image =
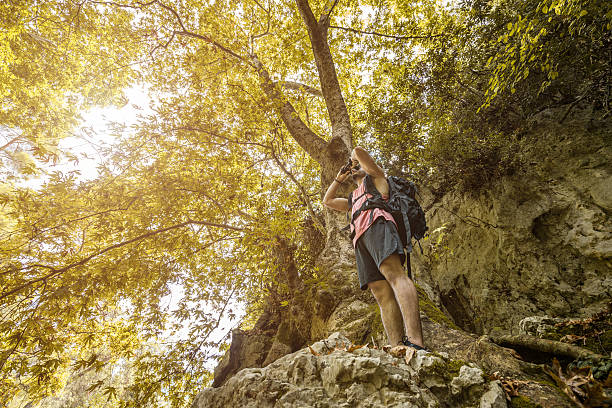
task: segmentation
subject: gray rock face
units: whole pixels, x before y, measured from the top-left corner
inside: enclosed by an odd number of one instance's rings
[[[459,375],[451,380],[451,390],[454,395],[461,393],[465,389],[469,388],[474,385],[479,385],[484,383],[483,372],[480,368],[476,367],[471,367],[467,365],[463,365],[460,369]]]
[[[478,194],[468,194],[452,191],[439,198],[429,195],[426,188],[421,188],[431,234],[424,242],[424,254],[413,250],[413,262],[418,278],[429,284],[457,325],[473,333],[488,333],[495,328],[515,333],[520,320],[526,316],[585,317],[603,310],[612,295],[612,127],[611,121],[594,125],[585,114],[561,125],[546,121],[532,129],[520,157],[529,165],[518,174],[501,178]]]
[[[386,351],[364,347],[352,350],[349,340],[337,332],[328,338],[300,351],[285,356],[264,368],[251,368],[240,371],[219,388],[205,388],[193,402],[192,408],[263,407],[448,407],[462,406],[503,407],[498,404],[499,390],[492,384],[484,384],[483,371],[474,366],[463,365],[457,373],[449,369],[454,363],[445,356],[418,351],[409,359],[402,355],[396,356]]]

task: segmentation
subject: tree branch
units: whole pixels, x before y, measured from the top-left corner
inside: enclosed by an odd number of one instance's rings
[[[21,342],[28,328],[27,320],[25,326],[21,332],[14,346],[11,351],[7,354],[5,358],[0,365],[0,372],[1,372],[9,358],[16,350]],[[30,316],[30,319],[33,319],[41,303],[42,297],[45,292],[47,286],[47,282],[45,280],[42,285],[42,290],[39,296],[36,306],[34,307]],[[8,373],[5,373],[3,379],[5,379]]]
[[[261,81],[261,86],[264,91],[270,100],[275,103],[277,111],[291,135],[302,148],[315,160],[320,163],[325,163],[325,154],[326,141],[317,135],[302,121],[297,112],[290,102],[286,100],[271,79],[268,72],[255,54],[252,57],[252,64],[256,69]]]
[[[17,141],[22,137],[20,136],[16,136],[16,137],[7,142],[6,144],[0,147],[0,151],[2,151],[6,149],[9,146]]]
[[[250,43],[251,47],[250,51],[252,54],[253,50],[253,42],[259,38],[263,37],[269,34],[270,30],[270,23],[271,19],[270,14],[270,7],[267,9],[260,4],[257,0],[254,0],[254,1],[258,7],[259,7],[266,13],[267,17],[267,24],[266,29],[263,33],[252,35],[250,37]]]
[[[74,222],[81,221],[93,217],[106,214],[117,211],[127,211],[131,206],[140,196],[135,196],[127,203],[125,207],[114,208],[90,214],[86,215],[76,218],[65,221],[63,223],[37,231],[36,230],[36,235],[29,239],[34,239],[37,235],[56,229]],[[17,233],[25,231],[26,227],[20,229],[8,232],[5,238],[4,235],[0,235],[0,239],[7,239],[13,235]],[[39,220],[30,225],[33,227],[36,228],[36,224],[41,221]],[[0,276],[8,272],[6,271],[0,272]]]
[[[313,209],[308,195],[304,188],[290,171],[286,168],[282,162],[275,153],[274,148],[271,148],[271,154],[277,164],[281,169],[293,182],[297,186],[301,193],[303,200],[307,207],[314,224],[317,229],[325,236],[325,229],[323,225],[315,213]]]
[[[234,287],[225,302],[213,327],[211,327],[208,331],[202,338],[199,343],[195,346],[189,355],[188,360],[190,364],[195,357],[197,352],[201,349],[202,346],[212,333],[215,330],[219,327],[221,320],[226,309],[229,303],[237,289],[242,284],[243,280],[241,280],[239,284]]]
[[[198,39],[202,40],[210,44],[228,54],[243,62],[248,62],[248,58],[245,57],[238,54],[209,37],[205,35],[195,33],[188,31],[183,30],[179,31],[175,31],[176,34]]]
[[[390,38],[398,40],[421,39],[433,38],[437,37],[446,36],[446,34],[417,35],[403,36],[385,34],[371,31],[363,31],[348,27],[343,27],[330,25],[329,28],[338,29],[355,33],[360,34],[372,35]]]
[[[248,145],[257,146],[267,150],[271,147],[261,143],[255,142],[235,140],[227,137],[215,132],[200,128],[197,127],[187,126],[174,127],[173,130],[183,130],[197,132],[201,132],[228,142],[228,143],[232,143],[240,145]],[[219,145],[224,145],[226,144],[216,143]],[[211,142],[211,144],[215,142]]]
[[[322,93],[319,89],[303,84],[297,82],[289,81],[278,81],[273,83],[275,85],[279,85],[287,89],[291,90],[304,91],[314,96],[323,97]]]
[[[338,2],[338,0],[331,0],[333,1],[330,5],[329,1],[319,19],[319,24],[322,26],[328,27],[329,25],[330,19],[334,9]]]
[[[320,24],[315,18],[307,0],[295,0],[308,32],[321,84],[321,90],[326,103],[327,110],[330,118],[332,129],[332,141],[329,143],[337,143],[334,139],[342,140],[346,146],[348,150],[352,149],[352,132],[350,120],[347,109],[341,90],[337,76],[336,70],[327,39],[328,20],[325,20]],[[331,5],[330,12],[333,7]]]
[[[181,31],[174,31],[176,34],[203,40],[208,43],[230,55],[244,62],[248,62],[248,59],[238,54],[214,40],[210,37],[205,35],[195,33],[188,30],[184,24],[181,17],[175,9],[165,4],[158,0],[145,4],[147,5],[154,4],[158,4],[163,8],[167,10],[172,13],[175,17],[181,28]]]
[[[527,335],[503,335],[499,336],[492,336],[490,340],[499,345],[504,346],[517,347],[515,346],[523,347],[540,352],[570,357],[575,359],[580,358],[591,358],[597,360],[605,358],[605,356],[595,353],[587,349],[577,346],[557,341],[539,338]]]
[[[72,268],[83,265],[95,258],[107,252],[130,244],[167,231],[184,227],[192,224],[229,229],[237,231],[242,231],[245,229],[225,224],[221,224],[203,221],[193,220],[188,221],[167,227],[148,232],[128,240],[109,246],[86,257],[81,260],[65,266],[59,269],[45,265],[36,264],[23,269],[45,268],[52,271],[43,276],[20,285],[0,295],[0,300],[17,293],[30,286],[39,282],[45,282],[49,279],[63,273]]]
[[[154,0],[147,2],[136,2],[136,5],[123,4],[113,1],[102,1],[90,0],[91,3],[96,4],[108,5],[123,8],[139,9],[140,10],[153,5],[158,5],[169,12],[175,17],[176,21],[181,29],[179,30],[173,30],[173,35],[181,35],[202,40],[212,45],[222,51],[234,57],[243,62],[249,63],[248,58],[240,55],[214,40],[209,36],[192,32],[188,30],[178,12],[173,8],[165,4],[158,0]]]

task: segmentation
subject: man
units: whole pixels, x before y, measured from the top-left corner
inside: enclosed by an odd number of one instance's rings
[[[355,250],[360,285],[362,290],[369,288],[379,306],[382,320],[390,345],[402,344],[418,349],[424,348],[417,293],[415,285],[405,272],[403,265],[405,256],[395,222],[391,214],[379,207],[370,210],[362,211],[351,224],[351,231],[355,232],[353,243]],[[366,199],[365,178],[370,177],[375,187],[386,200],[389,195],[389,186],[384,172],[375,162],[366,150],[356,146],[351,155],[352,167],[346,172],[340,171],[328,189],[323,199],[323,204],[330,208],[340,211],[350,211],[352,215],[358,210]],[[352,193],[352,208],[349,208],[349,199],[336,197],[336,191],[350,175],[358,187]]]

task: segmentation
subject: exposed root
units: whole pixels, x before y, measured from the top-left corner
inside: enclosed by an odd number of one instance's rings
[[[546,353],[554,355],[570,357],[574,359],[583,358],[587,358],[595,360],[599,360],[607,357],[584,348],[562,342],[539,338],[527,335],[501,335],[499,336],[492,336],[491,340],[498,345],[506,347],[523,347],[534,351]]]

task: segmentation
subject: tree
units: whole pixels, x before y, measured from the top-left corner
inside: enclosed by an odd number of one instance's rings
[[[586,97],[604,99],[606,106],[609,93],[607,89],[610,45],[612,39],[610,33],[612,26],[612,7],[609,2],[573,0],[545,0],[537,2],[529,2],[518,9],[507,13],[509,18],[506,31],[492,42],[498,51],[488,59],[487,65],[491,66],[493,71],[489,80],[485,105],[489,104],[497,95],[505,91],[516,92],[516,87],[534,71],[540,72],[544,74],[540,80],[539,91],[545,91],[559,76],[559,71],[567,71],[562,77],[575,80],[587,89],[580,89],[577,97],[582,99]],[[576,64],[581,65],[580,69],[569,69],[564,67],[568,53]],[[569,85],[565,84],[566,88],[573,89]]]
[[[377,93],[368,92],[357,126],[358,135],[368,135],[375,150],[383,152],[387,168],[412,173],[440,194],[456,186],[471,192],[487,187],[490,182],[521,169],[521,140],[532,118],[547,110],[564,107],[563,121],[578,104],[592,104],[596,119],[609,117],[610,49],[612,43],[608,26],[611,14],[609,2],[591,1],[512,1],[491,2],[475,0],[461,3],[458,8],[437,12],[429,19],[441,25],[437,31],[446,35],[419,42],[420,53],[412,53],[400,44],[395,44],[393,56],[379,64],[373,74],[373,84],[379,84]]]
[[[208,373],[203,363],[215,349],[210,336],[235,298],[256,301],[267,288],[288,290],[296,277],[306,282],[317,275],[311,259],[300,260],[289,276],[273,255],[275,244],[302,239],[299,227],[308,219],[327,234],[328,249],[348,250],[349,244],[338,239],[340,219],[327,211],[322,223],[320,207],[313,203],[347,158],[353,143],[351,120],[343,95],[361,85],[350,70],[338,73],[330,47],[329,34],[332,18],[349,22],[360,5],[353,3],[341,7],[337,2],[310,5],[307,1],[230,3],[85,1],[64,3],[45,11],[61,20],[51,22],[64,34],[74,22],[87,21],[87,31],[79,32],[88,47],[110,47],[111,53],[67,54],[76,71],[50,88],[42,75],[39,81],[10,85],[38,96],[48,91],[63,97],[78,89],[76,110],[65,115],[66,124],[52,140],[67,132],[78,107],[88,106],[90,94],[107,96],[94,102],[110,102],[121,84],[133,79],[130,68],[117,71],[121,81],[114,82],[110,92],[104,79],[82,85],[93,62],[103,70],[111,55],[121,59],[121,66],[140,63],[140,74],[154,89],[158,102],[155,115],[146,119],[111,152],[98,180],[80,183],[74,174],[53,173],[41,190],[14,187],[3,192],[3,212],[9,221],[3,232],[2,307],[3,352],[0,358],[3,402],[24,386],[32,399],[42,398],[61,386],[60,379],[70,365],[71,349],[82,349],[96,356],[91,337],[120,345],[107,365],[127,358],[135,369],[135,383],[116,404],[154,405],[162,397],[176,406],[184,405]],[[156,341],[165,330],[176,330],[189,323],[189,334],[157,355],[135,353],[141,345]],[[337,28],[340,34],[333,40],[348,68],[358,66],[368,56],[341,50],[351,32]],[[14,118],[3,122],[21,138],[28,125],[46,123],[41,119],[26,120],[13,111]],[[185,292],[175,311],[163,305],[172,285],[181,285]],[[109,330],[101,317],[110,310],[127,315]],[[78,370],[103,362],[85,356],[71,362]],[[39,59],[58,71],[67,62],[42,54]],[[28,56],[26,44],[17,42],[8,48]],[[42,138],[32,132],[31,145],[41,145]],[[61,111],[66,100],[58,98],[54,110]],[[136,337],[134,342],[121,341],[126,332]],[[25,22],[13,30],[24,32]],[[118,395],[108,391],[110,401]],[[11,64],[8,75],[15,75]]]

